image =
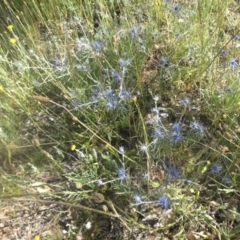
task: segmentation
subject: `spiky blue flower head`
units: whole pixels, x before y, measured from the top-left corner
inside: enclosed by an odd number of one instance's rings
[[[174,123],[172,127],[173,131],[180,132],[181,130],[181,124],[179,123]]]
[[[131,94],[128,90],[124,89],[120,92],[120,97],[126,99],[131,97]]]
[[[177,131],[173,131],[171,137],[171,141],[175,143],[181,140],[182,139],[182,135],[181,132]]]
[[[164,139],[164,137],[165,137],[163,133],[160,129],[156,129],[154,132],[154,138],[159,140],[160,139]]]
[[[222,170],[222,165],[218,163],[214,164],[212,167],[211,165],[210,172],[213,174],[219,174]]]
[[[123,79],[122,78],[121,74],[114,70],[111,72],[111,74],[112,78],[116,81],[119,82]]]
[[[171,178],[175,179],[179,177],[180,175],[180,170],[179,170],[175,167],[174,166],[170,166],[167,170],[167,173]]]
[[[190,123],[190,127],[197,133],[201,135],[205,134],[204,133],[204,129],[203,125],[199,123],[195,120],[194,121]]]
[[[121,180],[125,179],[127,175],[127,172],[125,168],[120,168],[119,170],[118,168],[117,175],[118,173],[118,178]]]
[[[238,58],[237,60],[236,58],[231,60],[230,61],[229,63],[230,67],[234,68],[238,66],[239,64]]]
[[[121,66],[122,67],[128,67],[126,66],[130,65],[131,61],[130,59],[124,60],[126,59],[120,58],[118,61],[118,62]]]
[[[133,27],[129,30],[129,34],[131,38],[132,39],[133,39],[137,37],[139,32],[139,28],[137,27]]]
[[[163,209],[167,209],[170,208],[170,204],[171,205],[169,197],[165,195],[162,195],[160,196],[158,201],[160,205]]]
[[[106,97],[110,99],[114,99],[115,98],[115,94],[113,90],[109,89],[111,90],[107,90],[106,93]]]
[[[92,41],[92,45],[91,43],[93,50],[95,50],[96,52],[100,52],[103,48],[103,43],[99,41],[94,41],[93,43]]]

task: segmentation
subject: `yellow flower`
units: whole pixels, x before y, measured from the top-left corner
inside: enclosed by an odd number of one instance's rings
[[[9,25],[8,27],[7,25],[7,29],[10,31],[12,31],[13,27],[13,25]]]
[[[10,38],[10,40],[9,40],[11,44],[16,44],[17,40],[14,38]]]
[[[71,145],[71,149],[73,152],[76,148],[76,145],[74,144]]]
[[[2,85],[0,85],[0,91],[3,91],[4,89]]]

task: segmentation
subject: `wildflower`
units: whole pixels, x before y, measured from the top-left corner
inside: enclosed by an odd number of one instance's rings
[[[134,193],[133,198],[136,203],[137,204],[143,203],[142,202],[141,196],[140,196],[136,194],[135,195]]]
[[[12,31],[13,27],[13,25],[8,25],[7,28],[9,31]]]
[[[217,163],[215,164],[211,167],[210,172],[214,174],[219,174],[221,172],[222,168],[223,167],[219,164]]]
[[[137,37],[139,30],[137,27],[134,27],[129,30],[129,34],[131,38],[131,39],[135,39]]]
[[[3,91],[4,89],[4,88],[1,84],[0,86],[0,91]]]
[[[181,140],[182,136],[182,134],[178,131],[173,131],[171,137],[172,137],[172,141],[175,143]]]
[[[115,81],[120,82],[122,78],[122,77],[117,71],[113,70],[111,73],[112,77]]]
[[[193,121],[192,123],[191,121],[190,127],[196,132],[202,135],[204,133],[204,129],[203,125],[197,122],[198,121]]]
[[[169,65],[169,59],[167,58],[161,58],[159,61],[159,65],[163,67],[168,67]]]
[[[234,39],[236,41],[240,41],[240,35],[239,34],[235,36]]]
[[[161,130],[157,129],[156,129],[154,133],[154,137],[157,139],[163,139],[164,137],[164,135]]]
[[[130,59],[125,60],[121,58],[118,60],[118,62],[121,66],[122,67],[128,67],[126,66],[130,65],[131,61]]]
[[[159,95],[155,95],[153,98],[154,101],[157,102],[161,99],[160,98]]]
[[[223,184],[229,185],[232,181],[230,177],[229,176],[225,176],[221,178],[223,179],[221,180]]]
[[[104,182],[100,179],[98,180],[97,181],[97,185],[100,186],[104,185]]]
[[[125,150],[123,146],[120,146],[119,148],[119,152],[122,154],[126,153],[125,152]]]
[[[111,90],[106,91],[106,97],[110,99],[114,99],[115,95],[114,91],[110,89]]]
[[[172,10],[174,10],[172,11],[176,13],[180,11],[180,7],[178,5],[174,5],[176,6],[173,6]]]
[[[173,131],[180,132],[181,131],[181,127],[180,123],[174,123],[172,127]]]
[[[118,169],[118,173],[117,171],[118,177],[121,181],[122,180],[125,178],[126,178],[127,172],[124,168],[122,168]]]
[[[10,38],[10,40],[9,40],[11,44],[16,44],[17,40],[16,38]]]
[[[130,92],[126,90],[122,90],[120,94],[120,98],[121,97],[125,99],[130,98],[131,97],[131,93]]]
[[[167,173],[171,178],[175,179],[179,177],[180,173],[180,171],[175,167],[174,166],[170,166],[167,171]]]
[[[160,205],[163,209],[168,209],[170,206],[170,201],[169,197],[165,195],[161,195],[159,198],[159,201],[158,201]]]
[[[110,100],[106,102],[106,106],[107,110],[113,110],[117,109],[117,108],[119,104],[116,100]]]
[[[236,58],[231,60],[230,61],[229,63],[230,67],[234,68],[238,66],[239,64],[238,58],[237,60]]]
[[[94,41],[93,43],[92,41],[92,47],[96,52],[100,52],[103,48],[103,43],[98,41]]]
[[[57,67],[61,67],[62,66],[62,62],[61,59],[57,58],[53,61],[53,64]]]
[[[154,114],[158,115],[159,113],[159,109],[155,107],[151,109],[151,112]]]
[[[79,100],[75,99],[74,98],[71,104],[73,105],[73,106],[75,110],[78,109],[81,104]]]
[[[148,148],[149,147],[145,144],[142,144],[140,147],[140,151],[143,152],[147,152]]]
[[[222,49],[220,53],[220,55],[221,57],[225,57],[227,54],[227,50],[226,49]]]
[[[71,147],[71,151],[74,151],[76,149],[76,145],[74,144],[72,144]]]
[[[75,67],[78,71],[79,70],[83,72],[87,72],[88,70],[88,66],[84,64],[78,64],[80,65],[75,65]]]
[[[189,98],[187,97],[185,97],[182,102],[185,107],[189,105],[191,104],[189,103],[191,103]]]

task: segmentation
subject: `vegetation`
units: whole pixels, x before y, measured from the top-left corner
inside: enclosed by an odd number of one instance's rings
[[[55,203],[58,207],[51,215],[57,226],[61,225],[62,235],[58,239],[239,239],[239,194],[240,122],[238,110],[240,102],[239,75],[240,31],[239,6],[237,1],[223,0],[181,1],[117,0],[113,1],[55,0],[47,1],[29,0],[21,4],[16,0],[4,2],[1,15],[0,76],[1,119],[0,126],[1,174],[0,187],[2,209],[6,198],[16,202],[36,202],[47,205]],[[33,231],[32,239],[49,239],[44,232]]]

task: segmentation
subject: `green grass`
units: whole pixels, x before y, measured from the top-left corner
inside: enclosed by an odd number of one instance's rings
[[[42,181],[42,173],[47,172],[68,182],[64,188],[52,188],[51,194],[55,197],[74,204],[81,204],[92,209],[107,207],[106,213],[118,215],[115,220],[122,225],[124,234],[134,227],[132,239],[147,229],[154,231],[156,236],[166,239],[173,237],[179,239],[214,239],[238,239],[239,205],[231,205],[231,199],[239,199],[239,116],[238,112],[240,100],[239,79],[240,28],[239,7],[231,1],[180,1],[176,3],[161,1],[91,1],[40,1],[30,0],[22,6],[16,0],[5,4],[1,34],[0,57],[1,66],[0,91],[1,106],[0,139],[1,161],[6,177],[1,183],[1,195],[31,193],[30,189],[16,180],[16,191],[13,187],[13,175],[20,171],[26,182],[32,183]],[[79,228],[88,239],[100,237],[98,229],[99,215],[90,211],[84,211],[84,219],[77,218],[65,238],[74,240]],[[165,209],[158,201],[163,194],[171,200],[170,209]],[[204,128],[204,132],[198,133],[192,128],[194,120]],[[155,214],[156,222],[154,227],[145,217]],[[95,226],[89,230],[81,226],[88,220]],[[135,193],[142,197],[141,205],[134,202]],[[181,131],[172,131],[175,123],[181,123]],[[156,141],[156,130],[164,135]],[[118,176],[119,169],[123,169],[124,176]],[[191,102],[184,105],[187,97]],[[100,194],[100,203],[95,194]],[[122,154],[121,146],[126,150]],[[143,145],[148,147],[141,151]],[[12,31],[8,26],[13,25]]]

